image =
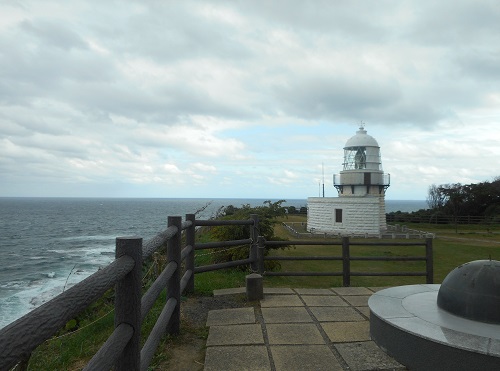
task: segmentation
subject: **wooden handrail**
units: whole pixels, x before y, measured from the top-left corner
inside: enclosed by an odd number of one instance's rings
[[[196,220],[195,214],[187,214],[184,223],[180,217],[169,217],[167,228],[143,244],[140,237],[117,238],[116,259],[110,264],[26,315],[0,330],[0,369],[9,369],[28,357],[37,346],[52,336],[68,322],[115,285],[115,330],[85,369],[106,369],[147,370],[161,338],[165,333],[176,334],[180,332],[180,296],[182,292],[194,292],[194,274],[243,265],[250,265],[252,270],[270,276],[342,276],[344,286],[349,286],[351,276],[426,276],[426,283],[433,283],[433,262],[432,239],[428,238],[424,243],[351,242],[348,237],[333,241],[322,240],[268,241],[258,234],[258,217],[254,214],[250,220]],[[264,272],[264,260],[341,260],[342,272]],[[250,239],[199,244],[195,243],[196,226],[214,226],[219,225],[251,225]],[[235,246],[250,245],[248,258],[230,262],[194,267],[194,250]],[[342,245],[342,256],[270,257],[264,254],[265,248],[286,245]],[[350,272],[351,261],[426,261],[426,272]],[[367,257],[351,256],[351,246],[425,246],[425,256],[393,257]],[[142,274],[142,262],[150,257],[166,244],[167,264],[145,294],[141,298]],[[164,307],[142,349],[138,349],[142,322],[164,288],[168,292]],[[185,231],[185,248],[181,246],[181,231]]]
[[[57,333],[66,323],[77,315],[89,305],[100,297],[117,282],[125,277],[133,268],[135,264],[133,258],[126,256],[122,256],[106,267],[98,271],[54,298],[10,324],[0,330],[0,370],[9,369],[22,359],[27,358],[36,347]]]

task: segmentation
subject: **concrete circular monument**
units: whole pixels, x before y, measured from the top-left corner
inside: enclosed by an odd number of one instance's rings
[[[437,305],[441,308],[455,315],[477,321],[500,324],[500,262],[492,260],[478,260],[461,265],[449,273],[441,285],[437,299]]]
[[[492,260],[482,260],[468,263],[455,268],[445,279],[441,285],[428,284],[401,286],[385,289],[373,294],[368,301],[370,309],[370,330],[372,339],[391,356],[411,370],[500,370],[500,262]]]

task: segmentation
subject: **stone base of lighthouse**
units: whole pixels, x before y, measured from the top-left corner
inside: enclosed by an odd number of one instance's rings
[[[349,196],[335,197],[312,197],[308,198],[308,205],[307,228],[310,233],[324,233],[342,235],[365,235],[378,237],[387,230],[385,211],[385,198],[383,194],[381,195]]]

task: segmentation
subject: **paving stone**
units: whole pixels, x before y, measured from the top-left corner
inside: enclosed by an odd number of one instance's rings
[[[365,321],[366,319],[361,315],[352,307],[311,307],[310,310],[319,322],[330,322],[353,321]]]
[[[256,322],[255,315],[253,306],[246,308],[225,309],[217,310],[213,310],[209,311],[206,326],[219,325],[247,324]]]
[[[270,344],[276,345],[280,344],[284,345],[297,344],[324,344],[325,342],[321,334],[315,324],[303,323],[298,323],[290,324],[266,324],[268,338]]]
[[[301,295],[335,295],[335,293],[328,289],[323,289],[305,288],[301,288],[297,289],[293,289],[296,290],[294,291]]]
[[[369,330],[370,325],[368,321],[364,321],[360,322],[322,322],[321,325],[331,341],[335,343],[340,342],[349,342],[366,341],[371,340]]]
[[[297,295],[267,295],[264,299],[260,301],[261,308],[268,307],[295,307],[304,306],[304,304]]]
[[[358,307],[364,306],[368,306],[368,300],[370,296],[362,295],[364,296],[345,296],[344,299],[352,305]]]
[[[372,341],[367,341],[365,342],[343,343],[336,344],[334,345],[341,355],[344,360],[348,365],[350,369],[354,371],[375,370],[406,370],[406,368],[390,357],[385,353]]]
[[[339,295],[345,296],[352,295],[371,295],[373,292],[364,287],[334,287],[331,289]]]
[[[265,288],[264,286],[264,294],[295,294],[295,292],[290,288]]]
[[[206,351],[204,367],[204,371],[218,371],[222,370],[227,371],[238,371],[245,370],[266,371],[271,370],[270,362],[266,346],[226,346],[222,347],[208,347]]]
[[[340,370],[348,366],[349,370],[358,371],[379,369],[394,370],[404,370],[405,368],[388,356],[370,339],[369,322],[364,316],[369,317],[368,298],[380,289],[375,287],[369,289],[356,287],[352,288],[313,289],[302,288],[293,290],[288,288],[264,289],[265,295],[260,308],[265,324],[256,323],[255,311],[252,307],[209,311],[207,324],[210,328],[206,344],[205,370],[286,370]],[[246,290],[242,288],[215,290],[213,296],[224,295],[245,294]],[[265,326],[269,343],[266,348],[262,326]],[[318,323],[325,332],[332,344],[321,335]],[[274,365],[273,369],[269,358],[269,350],[272,354]],[[336,349],[332,352],[332,345]],[[337,358],[340,354],[343,359]]]
[[[230,295],[241,294],[245,294],[246,292],[246,288],[244,287],[241,287],[237,288],[233,288],[223,289],[213,290],[213,295],[216,296]]]
[[[340,364],[327,345],[305,345],[303,346],[271,346],[271,351],[274,363],[277,371],[292,371],[315,370],[330,370],[332,371],[343,370]]]
[[[348,306],[348,304],[340,297],[335,295],[329,296],[320,296],[302,295],[301,298],[303,299],[307,306],[311,307],[318,306]]]
[[[261,325],[259,324],[246,324],[244,325],[212,326],[210,327],[206,345],[209,346],[232,345],[241,345],[264,344],[264,340]]]
[[[305,307],[291,307],[289,308],[263,308],[261,309],[263,317],[266,324],[273,323],[305,323],[313,321],[311,317],[307,311]]]
[[[360,311],[363,314],[369,319],[370,317],[370,311],[369,307],[365,306],[361,307],[356,307],[356,309]]]

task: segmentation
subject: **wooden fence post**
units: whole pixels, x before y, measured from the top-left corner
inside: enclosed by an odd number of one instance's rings
[[[251,272],[257,272],[259,268],[258,259],[258,243],[257,243],[259,235],[258,228],[259,220],[259,216],[256,214],[251,214],[251,218],[254,222],[254,224],[250,226],[250,237],[252,241],[249,254],[249,258],[252,259],[251,266]]]
[[[265,239],[263,236],[259,236],[258,239],[258,255],[257,253],[258,261],[258,273],[263,276],[265,269],[264,263],[265,243]]]
[[[425,248],[426,250],[426,283],[429,284],[433,284],[433,239],[431,238],[426,238]]]
[[[342,248],[343,270],[343,286],[346,287],[350,287],[350,252],[349,237],[342,237]]]
[[[115,370],[140,370],[140,350],[141,316],[142,262],[142,238],[138,237],[118,237],[116,240],[116,258],[127,255],[133,258],[135,262],[133,270],[125,276],[125,278],[117,283],[115,289],[115,328],[122,323],[126,323],[133,327],[134,332],[132,337],[119,358],[115,364]]]
[[[191,251],[186,257],[186,270],[191,270],[192,272],[191,276],[187,283],[186,288],[187,293],[194,293],[194,281],[195,273],[194,275],[195,257],[195,253],[194,249],[195,243],[195,224],[196,214],[186,214],[186,221],[191,221],[192,225],[186,229],[186,245],[192,247]]]
[[[181,249],[182,218],[179,216],[168,216],[168,227],[174,226],[177,227],[177,233],[168,240],[167,247],[167,264],[173,261],[177,266],[175,271],[167,283],[167,301],[171,298],[176,299],[176,305],[171,318],[170,323],[167,329],[167,333],[172,334],[179,334],[180,330],[180,293]]]

